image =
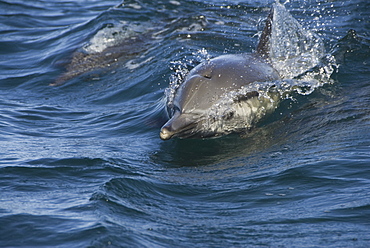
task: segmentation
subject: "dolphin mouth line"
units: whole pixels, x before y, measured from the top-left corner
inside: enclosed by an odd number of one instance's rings
[[[193,136],[197,135],[197,133],[194,128],[195,127],[199,124],[196,122],[195,122],[187,125],[178,130],[172,131],[167,127],[166,126],[162,127],[161,131],[160,132],[160,138],[163,140],[168,140],[175,137],[184,138],[189,138]]]

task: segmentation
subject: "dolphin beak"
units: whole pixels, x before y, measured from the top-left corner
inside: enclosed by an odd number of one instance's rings
[[[163,140],[169,140],[175,133],[170,131],[169,128],[165,127],[162,127],[160,133],[160,138]]]
[[[181,114],[178,112],[166,123],[165,123],[161,129],[160,134],[160,138],[163,140],[168,140],[175,136],[183,136],[180,134],[186,134],[187,137],[188,135],[187,134],[191,134],[192,129],[198,124],[195,121],[194,116],[189,114]]]

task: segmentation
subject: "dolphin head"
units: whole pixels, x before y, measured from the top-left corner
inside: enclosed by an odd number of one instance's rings
[[[200,64],[191,70],[177,90],[173,99],[172,105],[169,109],[170,120],[161,128],[160,137],[165,140],[175,137],[185,138],[192,137],[207,137],[208,135],[202,127],[205,120],[207,111],[220,97],[226,90],[227,86],[221,75],[221,73],[215,77],[215,73],[220,71],[218,70],[220,60],[211,59]],[[226,74],[227,70],[225,67],[222,74]]]
[[[210,63],[201,68],[204,69],[197,72],[193,71],[189,74],[177,90],[171,106],[168,110],[171,117],[169,121],[161,128],[160,137],[163,140],[167,140],[173,137],[182,137],[180,138],[202,136],[200,132],[203,118],[207,109],[211,107],[213,103],[211,94],[215,92],[210,91],[212,82],[209,73],[212,66]]]
[[[239,90],[241,87],[256,81],[268,81],[278,77],[277,73],[264,61],[260,58],[252,55],[242,54],[238,55],[223,55],[204,62],[192,69],[186,77],[184,81],[177,89],[171,103],[168,107],[170,119],[161,129],[160,134],[161,139],[167,140],[173,137],[188,138],[204,138],[212,136],[217,136],[217,132],[206,126],[209,119],[208,113],[211,108],[227,93],[234,90]]]

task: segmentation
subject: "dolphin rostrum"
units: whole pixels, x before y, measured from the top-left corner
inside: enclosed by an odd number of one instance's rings
[[[303,37],[309,39],[316,38],[310,42],[305,41],[306,47],[313,42],[315,47],[311,48],[310,53],[317,52],[312,56],[316,58],[323,48],[318,37],[301,30],[299,23],[288,13],[283,5],[275,2],[268,17],[258,45],[256,53],[228,55],[223,55],[203,62],[191,70],[186,76],[184,80],[176,90],[170,104],[167,104],[167,111],[170,118],[161,128],[160,135],[161,140],[167,140],[173,137],[186,138],[200,138],[215,137],[235,132],[242,132],[248,129],[268,112],[276,108],[279,99],[279,95],[269,94],[261,95],[259,91],[250,86],[258,82],[271,82],[286,77],[283,75],[295,76],[315,66],[319,62],[311,60],[302,62],[304,66],[300,66],[298,71],[288,74],[279,69],[287,67],[279,60],[271,57],[278,52],[279,47],[271,47],[272,45],[276,45],[279,40],[272,44],[272,39],[282,38],[274,34],[274,22],[276,18],[280,18],[279,14],[285,15],[282,25],[296,29],[280,36],[289,35],[286,39],[296,39],[292,35],[299,34],[298,38]],[[295,48],[281,47],[286,50],[288,55],[283,62],[299,61],[300,49],[299,44],[290,44]],[[291,22],[286,26],[283,22]]]

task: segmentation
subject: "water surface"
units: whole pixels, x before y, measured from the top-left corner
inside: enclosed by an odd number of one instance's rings
[[[366,1],[293,1],[285,6],[306,27],[315,30],[325,42],[327,51],[335,50],[340,65],[329,82],[308,95],[295,94],[283,101],[276,111],[245,136],[234,135],[208,140],[172,140],[164,142],[159,139],[159,129],[166,119],[164,110],[164,92],[176,70],[176,61],[198,63],[202,48],[211,57],[227,53],[251,52],[256,47],[258,27],[267,14],[271,1],[124,1],[6,1],[0,1],[0,196],[0,243],[2,247],[283,247],[368,247],[370,240],[370,79],[369,69],[370,57],[370,4]],[[89,65],[104,65],[64,79],[60,86],[49,86],[65,75],[69,63],[76,52],[85,53],[100,30],[119,31],[113,40],[97,41],[99,45],[137,37],[123,46],[119,57]],[[358,35],[345,37],[349,29],[355,30]]]

